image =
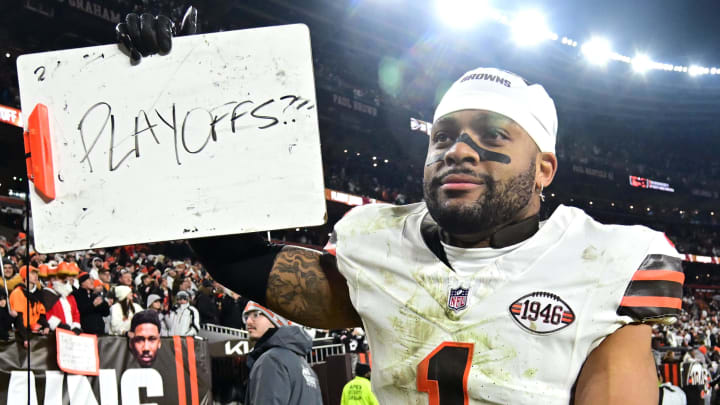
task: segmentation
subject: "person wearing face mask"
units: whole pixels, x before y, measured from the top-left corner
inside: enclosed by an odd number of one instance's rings
[[[168,327],[168,333],[172,336],[195,336],[199,331],[200,327],[199,323],[200,317],[198,310],[194,306],[190,304],[190,297],[188,293],[184,291],[179,291],[176,296],[176,300],[177,304],[169,314],[166,320]]]
[[[59,264],[58,273],[58,277],[51,287],[58,296],[57,300],[47,313],[48,321],[51,331],[59,327],[63,329],[71,330],[78,334],[82,332],[80,314],[76,300],[72,294],[73,290],[73,277],[71,276],[73,272],[69,265],[63,266],[63,262]]]

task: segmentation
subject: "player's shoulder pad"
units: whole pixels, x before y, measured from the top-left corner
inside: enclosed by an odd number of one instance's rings
[[[419,203],[399,206],[385,203],[374,203],[355,207],[345,213],[342,219],[336,223],[324,250],[332,255],[336,255],[336,245],[338,240],[342,238],[342,235],[349,233],[353,234],[370,232],[379,230],[385,227],[402,221],[410,214],[416,211],[421,211],[424,206],[424,203]]]
[[[652,241],[645,257],[634,273],[617,310],[617,314],[628,316],[639,322],[648,322],[659,321],[678,317],[681,311],[683,286],[685,277],[682,266],[682,260],[670,241],[661,233],[657,233],[657,237]]]
[[[407,217],[407,215],[420,210],[424,207],[424,203],[418,203],[406,205],[395,205],[384,203],[374,203],[355,207],[346,213],[342,219],[335,225],[336,230],[351,223],[355,224],[368,221],[376,223],[378,221],[382,222],[386,219],[390,222],[394,222],[394,220]]]

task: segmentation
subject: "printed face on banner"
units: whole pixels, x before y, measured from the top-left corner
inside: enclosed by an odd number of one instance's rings
[[[141,367],[151,367],[157,356],[158,351],[161,346],[160,332],[155,324],[149,323],[144,323],[137,326],[132,336],[129,333],[131,351],[132,351]]]
[[[135,327],[136,332],[144,338],[137,340],[138,346],[134,345],[132,339],[118,336],[103,336],[98,339],[99,376],[62,372],[54,362],[39,362],[29,374],[23,363],[22,347],[14,343],[0,344],[0,404],[28,404],[28,376],[32,386],[31,400],[33,404],[118,404],[128,405],[153,403],[158,405],[207,404],[212,402],[211,371],[207,340],[196,340],[189,336],[175,336],[161,339],[162,343],[150,344],[158,334],[156,330]],[[33,356],[47,358],[56,352],[56,337],[38,336],[32,339]],[[221,345],[218,357],[231,357]],[[248,353],[247,342],[237,350]],[[232,375],[239,375],[239,367]],[[148,343],[145,348],[139,343]],[[243,366],[238,363],[235,367]]]

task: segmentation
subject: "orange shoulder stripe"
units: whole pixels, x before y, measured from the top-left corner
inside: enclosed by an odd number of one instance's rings
[[[680,309],[682,306],[682,301],[680,298],[676,298],[652,296],[624,296],[619,306],[632,307],[660,307]]]
[[[686,275],[682,272],[670,270],[638,270],[633,274],[632,280],[648,280],[669,281],[683,284]]]

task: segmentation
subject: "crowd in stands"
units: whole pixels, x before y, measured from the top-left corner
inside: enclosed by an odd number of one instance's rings
[[[707,156],[698,155],[698,145],[670,141],[664,136],[667,129],[659,127],[643,131],[618,122],[601,126],[589,121],[567,120],[559,126],[558,157],[563,164],[580,164],[602,170],[613,170],[621,181],[625,181],[627,175],[635,175],[670,184],[672,188],[688,191],[694,189],[720,193],[720,162],[712,153],[712,146],[703,151]],[[655,146],[662,148],[662,153],[655,153],[657,149],[648,149],[648,139],[655,139]],[[605,136],[609,132],[613,132],[614,136]],[[698,159],[703,161],[703,165],[698,165]]]
[[[202,324],[212,324],[240,330],[245,329],[242,314],[249,300],[213,281],[199,262],[193,260],[191,251],[184,242],[128,246],[111,249],[100,249],[49,255],[34,252],[31,245],[29,267],[26,262],[27,238],[22,232],[12,242],[0,235],[0,253],[3,266],[0,281],[0,340],[23,340],[26,345],[32,334],[46,335],[60,328],[79,333],[125,336],[130,329],[133,315],[145,310],[157,310],[161,323],[161,336],[198,336]],[[368,351],[363,332],[360,328],[333,331],[304,328],[307,333],[330,344],[344,344],[348,353],[353,353],[353,361],[357,361],[357,354]],[[297,243],[300,232],[290,236]],[[30,304],[29,318],[27,314],[28,300]]]
[[[217,323],[221,318],[216,291],[223,291],[222,287],[212,281],[200,264],[189,259],[173,260],[162,254],[154,254],[146,247],[125,247],[112,250],[103,249],[52,255],[36,254],[31,248],[29,266],[26,260],[26,238],[21,234],[12,245],[0,239],[3,267],[0,294],[9,306],[8,317],[1,318],[1,337],[10,337],[13,330],[21,338],[26,341],[30,332],[46,334],[60,328],[99,335],[125,335],[129,330],[133,316],[144,309],[155,309],[162,319],[162,336],[185,335],[190,336],[198,334],[201,323]],[[30,301],[29,318],[26,312]]]
[[[712,396],[710,404],[720,404],[720,291],[708,289],[692,291],[686,287],[682,305],[683,309],[680,319],[675,323],[668,325],[654,325],[653,330],[653,346],[656,363],[663,379],[684,388],[688,395],[688,403],[692,403],[689,396],[694,392],[704,398],[708,395]]]

